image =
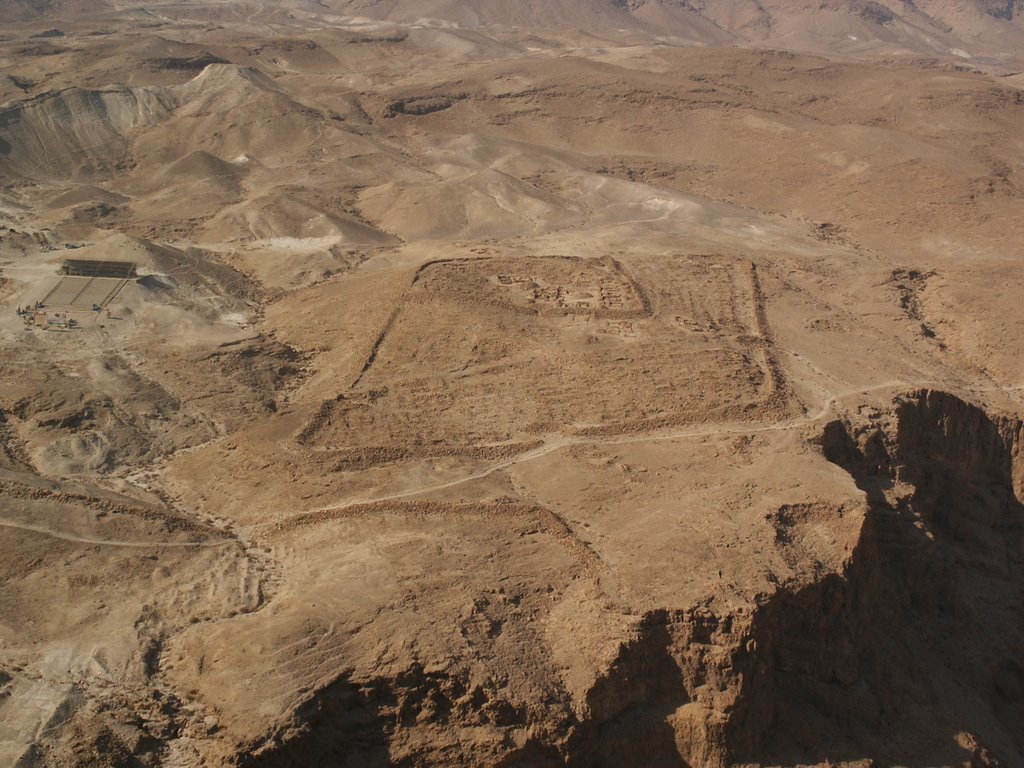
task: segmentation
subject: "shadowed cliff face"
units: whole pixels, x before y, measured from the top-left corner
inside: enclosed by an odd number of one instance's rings
[[[996,419],[951,395],[923,390],[900,399],[890,413],[859,425],[833,421],[824,430],[820,444],[826,457],[848,471],[869,499],[869,513],[844,572],[826,574],[810,586],[792,591],[783,586],[751,614],[719,616],[707,608],[648,614],[586,696],[585,706],[573,709],[563,690],[552,690],[549,703],[530,712],[514,710],[497,689],[469,709],[452,704],[463,692],[458,680],[416,673],[357,686],[346,679],[326,688],[299,713],[294,724],[242,764],[267,767],[298,765],[314,754],[339,765],[447,764],[456,759],[495,765],[612,766],[638,761],[653,766],[722,766],[734,764],[878,763],[912,765],[1013,765],[1024,759],[1024,674],[1017,653],[1024,645],[1022,556],[1023,507],[1013,489],[1022,425],[1018,420]],[[427,722],[445,730],[484,726],[479,713],[505,711],[507,718],[489,725],[534,723],[536,738],[500,751],[474,752],[471,740],[396,757],[395,740]],[[844,512],[818,503],[783,507],[772,521],[782,542],[802,520]]]
[[[901,399],[885,422],[856,425],[833,422],[825,429],[821,444],[827,458],[849,471],[872,505],[859,544],[844,576],[833,576],[797,595],[780,594],[763,613],[764,646],[771,646],[773,723],[763,751],[747,753],[741,757],[770,754],[774,763],[870,759],[913,766],[1015,764],[1024,757],[1024,740],[1018,724],[1024,720],[1024,688],[1018,650],[1024,644],[1022,554],[1024,508],[1014,491],[1021,423],[1015,419],[993,419],[979,409],[943,392],[920,391]]]

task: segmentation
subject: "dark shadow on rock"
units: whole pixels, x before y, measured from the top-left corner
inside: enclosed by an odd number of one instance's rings
[[[894,486],[891,468],[891,462],[884,444],[884,434],[878,429],[868,430],[855,437],[851,432],[852,428],[843,422],[836,419],[825,426],[820,441],[822,451],[826,459],[847,471],[860,489],[865,493],[870,503],[886,505],[885,492]]]
[[[273,740],[239,761],[241,768],[304,768],[308,766],[322,766],[326,768],[390,768],[393,764],[389,756],[385,722],[380,714],[371,691],[357,686],[345,675],[320,691],[295,712],[292,726],[279,733]]]
[[[688,768],[676,742],[676,734],[668,718],[689,699],[682,671],[672,653],[673,639],[665,612],[656,612],[647,617],[636,641],[623,647],[619,657],[603,678],[594,685],[587,696],[590,715],[569,747],[566,765],[572,768],[616,768],[620,766],[641,765],[647,768]]]
[[[531,739],[522,748],[516,749],[494,764],[494,768],[562,768],[566,763],[556,748]]]
[[[149,290],[158,291],[170,291],[177,287],[177,281],[169,275],[153,274],[138,277],[136,283]]]
[[[1024,672],[1019,657],[1024,644],[1024,507],[1014,493],[1017,455],[1023,428],[1018,420],[993,421],[981,410],[945,393],[922,391],[908,396],[897,406],[895,434],[854,435],[838,421],[827,426],[822,442],[826,457],[851,473],[871,504],[857,547],[845,572],[797,592],[779,592],[758,615],[758,646],[768,657],[770,683],[757,695],[769,697],[773,714],[767,742],[749,754],[733,754],[735,760],[784,765],[844,761],[922,768],[939,765],[1024,765]],[[907,492],[888,502],[884,491],[900,484]]]

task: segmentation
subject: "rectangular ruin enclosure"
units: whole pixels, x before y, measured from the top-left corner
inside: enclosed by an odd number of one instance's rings
[[[68,259],[63,262],[59,271],[61,275],[84,277],[93,277],[123,279],[129,279],[136,276],[136,266],[135,262],[76,259]]]
[[[526,445],[557,429],[583,435],[615,435],[721,420],[753,420],[776,406],[773,365],[754,264],[746,259],[712,255],[648,257],[624,263],[612,259],[518,256],[440,260],[423,265],[412,280],[406,301],[395,311],[369,355],[361,375],[341,396],[327,400],[300,435],[305,444],[336,450],[340,462],[383,463],[400,446],[411,446],[422,455],[452,455],[476,445]]]

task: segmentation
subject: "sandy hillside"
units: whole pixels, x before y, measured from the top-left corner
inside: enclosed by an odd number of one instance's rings
[[[0,494],[0,764],[16,766],[690,766],[1014,766],[1024,763],[1024,463],[1024,334],[1021,329],[1024,90],[1014,68],[1023,11],[1013,4],[924,2],[458,3],[0,4]],[[136,273],[120,278],[57,274],[66,259],[131,261]]]

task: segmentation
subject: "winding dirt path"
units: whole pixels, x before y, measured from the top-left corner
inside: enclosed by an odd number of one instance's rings
[[[899,380],[893,380],[866,387],[856,388],[831,394],[825,400],[819,410],[802,416],[766,424],[759,424],[747,422],[723,423],[689,428],[602,437],[580,436],[554,436],[546,440],[541,446],[493,464],[479,471],[450,480],[422,486],[386,495],[353,499],[298,511],[288,517],[294,517],[332,511],[338,511],[362,505],[401,500],[454,487],[485,478],[501,470],[542,457],[573,445],[620,445],[736,434],[742,435],[795,429],[817,422],[830,413],[838,401],[857,394],[866,394],[878,391],[927,386]]]
[[[232,539],[225,539],[214,541],[182,542],[154,542],[110,540],[78,536],[44,527],[4,519],[0,519],[0,527],[5,527],[38,533],[62,540],[81,544],[131,548],[208,548],[225,546],[236,542]]]

